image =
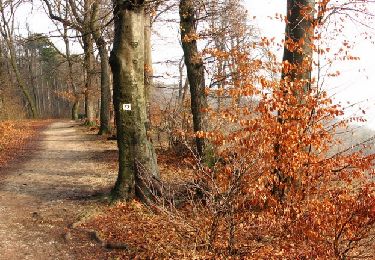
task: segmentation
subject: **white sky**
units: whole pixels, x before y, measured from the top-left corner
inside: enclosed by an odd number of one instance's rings
[[[355,25],[348,21],[345,25],[345,29],[343,33],[333,41],[331,46],[341,47],[340,43],[343,39],[347,39],[351,42],[355,42],[354,47],[351,53],[356,56],[360,57],[360,61],[346,61],[335,62],[332,71],[340,70],[341,74],[340,77],[331,79],[326,81],[325,87],[334,98],[336,102],[341,102],[345,104],[348,100],[351,103],[361,102],[360,107],[366,110],[366,118],[368,121],[364,124],[368,127],[375,129],[375,45],[368,40],[366,40],[360,34],[366,31],[375,36],[375,30],[372,31],[364,26]],[[286,14],[286,0],[245,0],[246,5],[249,13],[249,17],[256,16],[255,23],[260,29],[263,36],[272,37],[276,37],[276,39],[283,39],[284,35],[284,25],[282,22],[270,19],[269,16],[273,17],[277,13]],[[348,115],[359,111],[358,106],[357,109],[348,112]],[[375,28],[375,23],[368,20],[367,23]],[[279,53],[281,59],[282,53],[282,49]],[[356,114],[361,115],[361,113]]]
[[[332,47],[338,47],[343,39],[347,39],[351,42],[355,42],[352,53],[360,57],[360,61],[340,62],[333,63],[332,71],[340,70],[341,74],[340,78],[332,78],[326,82],[326,87],[335,98],[336,101],[346,103],[347,100],[353,103],[362,101],[361,108],[367,110],[367,121],[366,126],[375,129],[375,46],[369,40],[365,40],[360,34],[366,31],[375,36],[375,31],[363,26],[357,26],[350,22],[345,23],[346,28],[342,34],[332,41]],[[281,41],[284,36],[284,25],[282,22],[270,19],[277,13],[285,15],[286,7],[286,0],[244,0],[249,13],[250,21],[260,29],[262,36],[271,37],[275,37]],[[155,63],[161,62],[167,60],[177,60],[183,55],[179,44],[178,23],[172,23],[167,25],[163,24],[163,29],[153,36],[153,59]],[[43,12],[39,1],[34,1],[33,13],[30,13],[31,5],[18,11],[17,16],[20,26],[24,26],[24,22],[28,21],[30,27],[33,32],[39,32],[43,33],[54,32],[55,28],[48,18]],[[176,65],[168,64],[155,65],[156,74],[165,76],[167,80],[177,82],[177,79],[170,79],[168,75],[176,75]],[[375,28],[375,23],[370,21],[364,21],[367,23]],[[280,49],[278,53],[281,60],[282,52]],[[252,16],[256,16],[255,20]]]

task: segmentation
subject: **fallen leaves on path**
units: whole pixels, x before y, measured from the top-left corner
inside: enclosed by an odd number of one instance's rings
[[[48,120],[22,120],[18,121],[0,121],[0,169],[15,159],[19,158],[22,154],[26,154],[28,151],[28,147],[33,144],[31,141],[37,136],[41,129],[48,125],[52,121]]]

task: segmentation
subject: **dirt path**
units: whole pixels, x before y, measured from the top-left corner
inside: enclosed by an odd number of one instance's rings
[[[65,121],[52,123],[47,129],[42,132],[39,139],[33,146],[35,150],[29,158],[24,158],[22,163],[15,164],[1,171],[0,176],[6,176],[0,179],[0,259],[102,259],[103,248],[93,241],[71,228],[72,223],[77,221],[100,204],[95,197],[98,193],[108,191],[115,179],[115,169],[110,167],[105,159],[108,154],[113,156],[115,152],[114,145],[98,141],[96,136],[83,133],[75,123]]]

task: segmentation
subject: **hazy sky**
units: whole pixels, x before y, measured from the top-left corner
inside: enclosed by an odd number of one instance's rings
[[[337,78],[329,79],[325,82],[325,88],[334,96],[336,101],[345,103],[349,100],[351,103],[362,102],[360,107],[367,110],[367,126],[375,129],[375,47],[369,40],[365,40],[361,35],[364,31],[374,35],[375,30],[362,26],[346,20],[345,25],[345,29],[342,34],[332,39],[330,43],[332,47],[339,47],[342,40],[347,39],[354,45],[352,53],[360,57],[360,61],[347,61],[334,63],[332,71],[340,70],[341,76]],[[245,0],[245,4],[249,12],[250,22],[259,28],[262,36],[275,37],[280,41],[284,38],[284,25],[282,22],[269,19],[277,13],[285,15],[286,7],[286,0]],[[160,34],[155,34],[153,46],[154,51],[153,56],[154,62],[158,63],[167,60],[174,60],[178,59],[182,56],[182,52],[178,42],[179,38],[178,29],[178,23],[172,23],[168,25],[163,24],[163,31],[159,31]],[[34,11],[30,15],[30,6],[18,11],[18,17],[21,26],[26,19],[30,25],[30,28],[35,32],[52,32],[56,29],[51,23],[46,15],[40,11],[40,5],[39,1],[34,1]],[[164,75],[168,81],[169,76],[176,73],[176,69],[175,65],[163,63],[163,66],[156,65],[156,72],[159,76]],[[366,20],[362,21],[370,26],[375,27],[374,21]],[[175,83],[178,79],[169,79]],[[283,51],[279,50],[280,59]],[[351,110],[350,114],[358,110]]]
[[[336,101],[340,101],[345,104],[348,100],[352,103],[361,102],[360,107],[366,110],[367,126],[375,129],[375,46],[368,40],[366,40],[360,35],[366,32],[375,36],[375,31],[353,22],[347,19],[345,22],[345,28],[342,34],[328,42],[333,47],[341,47],[342,40],[346,39],[353,43],[353,47],[352,54],[360,57],[360,61],[338,61],[333,64],[332,71],[341,71],[340,77],[327,79],[325,83],[325,87],[334,97]],[[285,15],[286,11],[286,0],[245,0],[250,17],[256,16],[255,23],[259,28],[264,36],[273,37],[281,40],[284,36],[284,23],[270,19],[276,12]],[[365,23],[375,28],[375,24],[370,20],[361,20]],[[358,109],[348,111],[348,114],[359,112],[359,106]],[[281,56],[282,50],[279,51]]]

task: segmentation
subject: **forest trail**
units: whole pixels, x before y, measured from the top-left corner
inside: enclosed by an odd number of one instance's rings
[[[116,151],[115,146],[99,140],[96,135],[84,133],[76,123],[69,121],[54,122],[46,128],[32,146],[30,153],[21,162],[15,163],[5,168],[0,171],[0,260],[26,259],[101,259],[92,256],[99,257],[103,249],[86,235],[72,228],[72,224],[102,205],[96,195],[107,192],[116,179],[115,168],[107,162],[108,154],[115,155]]]

